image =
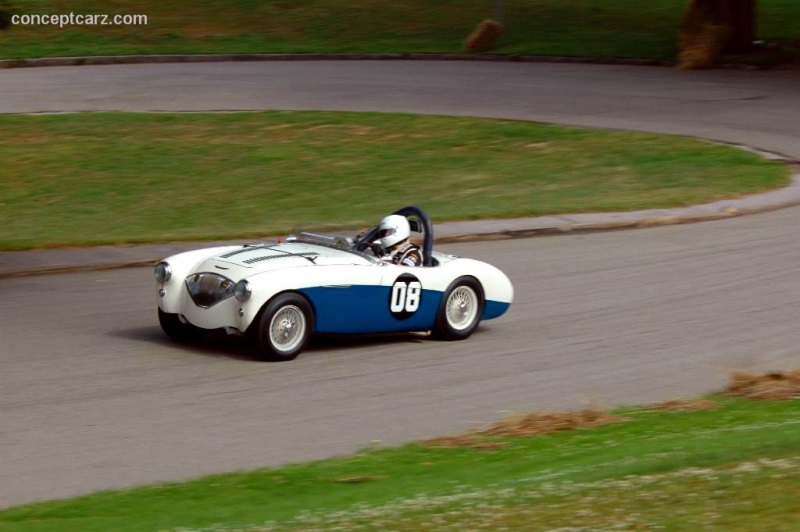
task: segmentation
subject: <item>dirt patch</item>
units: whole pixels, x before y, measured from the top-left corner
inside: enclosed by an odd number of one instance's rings
[[[800,399],[800,369],[783,372],[754,373],[746,372],[734,372],[730,378],[730,385],[724,390],[727,395],[752,399],[767,400],[787,400]]]
[[[594,427],[614,423],[628,421],[628,418],[610,414],[595,407],[588,407],[579,411],[533,413],[535,414],[515,414],[499,421],[480,431],[481,434],[494,435],[528,436],[551,433],[561,431]]]
[[[648,405],[644,410],[651,411],[675,411],[682,412],[708,410],[719,408],[720,405],[714,401],[702,399],[679,399]]]

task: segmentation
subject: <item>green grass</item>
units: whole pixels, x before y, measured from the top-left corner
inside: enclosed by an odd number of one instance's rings
[[[544,529],[577,525],[596,530],[626,521],[629,529],[660,525],[672,530],[699,529],[730,530],[796,530],[799,523],[800,424],[798,402],[760,402],[716,398],[723,406],[715,411],[672,412],[623,409],[628,422],[542,436],[493,438],[507,447],[489,451],[466,448],[432,448],[417,444],[392,449],[366,450],[349,457],[245,473],[213,476],[186,483],[155,486],[12,508],[0,513],[0,529],[9,532],[73,530],[113,530],[118,531],[192,529],[227,526],[248,528],[269,522],[280,528],[303,530],[314,528],[348,530],[364,524],[366,529],[433,530],[459,530],[492,520],[491,528]],[[355,477],[366,479],[358,484],[340,481]]]
[[[368,52],[460,52],[465,38],[480,20],[493,15],[493,0],[405,0],[401,2],[366,0],[351,2],[340,0],[286,0],[276,1],[238,0],[227,2],[172,0],[142,0],[135,2],[87,0],[10,0],[16,13],[147,14],[148,26],[71,26],[63,29],[47,26],[16,26],[0,34],[0,58],[89,55],[199,53]],[[678,24],[687,0],[517,0],[507,2],[506,32],[496,53],[667,59],[675,57]],[[759,0],[759,36],[764,39],[800,39],[800,3],[793,0]]]
[[[345,227],[364,227],[404,204],[420,204],[437,221],[679,206],[750,193],[787,184],[789,169],[741,150],[674,136],[564,128],[525,122],[392,114],[304,112],[265,112],[221,114],[135,114],[113,113],[0,117],[0,173],[0,249],[9,250],[53,246],[251,237],[286,233],[298,222],[325,222]]]

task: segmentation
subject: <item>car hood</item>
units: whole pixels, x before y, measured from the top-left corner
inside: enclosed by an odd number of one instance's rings
[[[214,272],[233,279],[240,279],[260,273],[282,269],[330,265],[362,265],[373,264],[369,259],[359,254],[318,245],[292,242],[293,243],[251,245],[245,246],[219,254],[203,261],[195,268],[195,272]]]

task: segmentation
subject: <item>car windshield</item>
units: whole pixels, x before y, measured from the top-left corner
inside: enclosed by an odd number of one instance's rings
[[[356,239],[356,232],[337,232],[333,229],[322,225],[302,224],[295,227],[292,231],[290,235],[286,237],[285,242],[297,242],[317,245],[349,252],[356,254],[369,260],[376,263],[382,263],[382,261],[373,255],[356,250],[354,246]]]

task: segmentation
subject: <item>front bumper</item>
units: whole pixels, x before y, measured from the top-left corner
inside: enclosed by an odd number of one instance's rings
[[[165,283],[158,283],[156,293],[159,308],[166,313],[183,315],[192,325],[205,329],[233,328],[243,332],[245,320],[247,316],[247,305],[240,302],[234,297],[229,297],[208,307],[198,306],[193,299],[186,287],[185,279],[173,279]]]

